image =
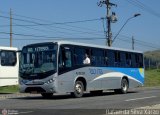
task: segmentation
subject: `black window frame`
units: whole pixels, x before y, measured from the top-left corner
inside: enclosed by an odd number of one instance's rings
[[[130,68],[134,68],[143,67],[143,63],[142,61],[142,64],[139,64],[139,61],[136,65],[136,55],[140,56],[141,55],[143,61],[143,54],[141,53],[139,53],[127,51],[113,49],[109,49],[101,48],[92,47],[76,45],[67,44],[63,44],[59,46],[59,54],[62,46],[65,47],[69,47],[72,54],[71,53],[72,67],[66,67],[62,70],[64,71],[59,73],[65,73],[65,72],[80,68],[87,66],[96,67],[113,67]],[[89,64],[83,64],[83,60],[85,59],[85,53],[87,53],[90,59],[91,63]],[[130,63],[128,65],[127,62],[128,58],[130,61]],[[98,61],[94,65],[93,61]],[[59,63],[59,56],[58,58],[58,65]],[[94,58],[96,59],[93,59]],[[58,67],[59,69],[59,66]]]
[[[0,50],[0,64],[1,66],[8,66],[8,67],[13,67],[16,66],[17,63],[17,51],[13,51],[13,50]],[[11,59],[11,56],[8,56],[7,58],[9,58],[9,59],[4,59],[4,60],[2,59],[2,54],[4,51],[5,53],[8,52],[9,53],[10,52],[10,53],[14,53],[12,55],[14,55],[14,57],[12,57],[13,59]],[[11,62],[11,60],[13,60],[14,59],[14,62]],[[8,53],[7,55],[9,55]],[[3,60],[4,62],[2,62]],[[8,62],[7,64],[6,62]],[[5,61],[8,60],[8,61]],[[6,55],[6,54],[5,55]],[[6,58],[6,57],[5,58]]]
[[[62,74],[69,71],[73,69],[73,49],[71,45],[60,45],[59,50],[58,59],[58,74]],[[66,59],[65,55],[66,51],[70,51],[71,53],[71,59],[70,62],[71,60],[71,65],[70,66],[66,66]],[[62,66],[59,65],[60,63],[61,60],[62,62]],[[63,47],[65,47],[70,49],[66,49]],[[65,49],[61,49],[63,48]]]

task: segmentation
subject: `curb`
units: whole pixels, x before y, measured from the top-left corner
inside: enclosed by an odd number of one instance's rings
[[[0,100],[2,100],[12,98],[22,97],[26,97],[35,96],[35,94],[28,94],[18,93],[14,93],[12,94],[0,94]]]
[[[156,105],[147,106],[143,107],[138,108],[140,109],[160,109],[160,104],[156,104]]]

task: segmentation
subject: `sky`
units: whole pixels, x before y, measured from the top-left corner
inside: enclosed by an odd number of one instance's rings
[[[21,49],[25,45],[33,43],[49,41],[53,41],[57,39],[68,41],[68,40],[78,42],[90,43],[91,44],[106,45],[105,33],[106,29],[106,23],[101,18],[106,16],[106,6],[99,7],[97,4],[100,0],[0,0],[0,46],[9,46],[10,42],[9,40],[10,36],[9,34],[10,30],[10,21],[9,19],[10,15],[9,13],[12,8],[13,26],[13,46]],[[160,14],[160,10],[159,3],[160,5],[160,0],[111,0],[109,1],[117,5],[117,7],[113,6],[111,11],[116,13],[118,21],[111,24],[112,36],[112,40],[113,39],[125,22],[136,13],[140,13],[141,15],[137,17],[130,19],[117,37],[111,47],[117,47],[121,48],[132,49],[132,36],[135,40],[135,50],[145,51],[154,50],[160,49]],[[75,23],[65,23],[67,22],[77,22]],[[45,25],[39,25],[41,24],[47,24]],[[104,23],[105,29],[103,26]],[[97,19],[99,20],[92,20]]]

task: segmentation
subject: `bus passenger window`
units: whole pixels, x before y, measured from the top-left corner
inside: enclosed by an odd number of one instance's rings
[[[139,58],[140,68],[144,67],[143,66],[143,55],[139,55]]]
[[[71,67],[72,63],[71,62],[71,52],[70,51],[66,51],[65,54],[65,66],[67,67]]]
[[[130,67],[132,65],[131,58],[131,54],[130,53],[126,53],[126,63],[127,67]]]
[[[114,54],[115,61],[114,65],[115,67],[119,67],[121,64],[121,59],[120,52],[119,51],[115,51]]]
[[[16,62],[17,64],[16,52],[12,51],[1,51],[1,65],[4,66],[15,66]]]
[[[106,51],[105,50],[104,62],[105,60],[105,65],[108,66],[108,62],[109,60],[108,56],[108,52]]]
[[[83,63],[85,51],[83,48],[75,47],[74,50],[74,65],[78,66],[76,65],[80,66],[84,64]]]

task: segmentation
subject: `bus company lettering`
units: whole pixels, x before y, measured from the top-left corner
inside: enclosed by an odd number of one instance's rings
[[[35,51],[45,51],[49,50],[49,47],[45,46],[47,47],[39,47],[35,48]]]
[[[101,69],[91,69],[90,67],[89,72],[90,70],[90,74],[97,75],[103,74],[103,70]]]
[[[77,75],[85,75],[85,72],[76,72]]]

